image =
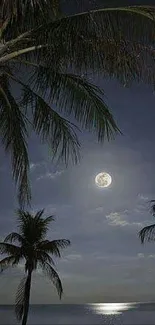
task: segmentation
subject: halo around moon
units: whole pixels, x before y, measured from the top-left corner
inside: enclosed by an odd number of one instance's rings
[[[108,173],[102,172],[98,174],[95,178],[95,184],[99,187],[104,188],[109,187],[112,182],[112,178]]]

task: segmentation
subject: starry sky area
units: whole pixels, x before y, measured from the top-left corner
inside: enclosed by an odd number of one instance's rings
[[[155,180],[154,176],[155,156],[154,142],[155,136],[155,96],[150,86],[133,84],[131,88],[123,88],[114,80],[106,80],[101,78],[94,81],[105,90],[105,98],[113,113],[119,127],[124,135],[119,135],[112,141],[98,144],[96,137],[90,133],[82,131],[79,135],[81,146],[81,162],[75,166],[70,164],[67,168],[62,164],[53,164],[48,147],[40,143],[33,133],[29,139],[30,167],[30,176],[32,188],[32,208],[34,212],[45,207],[45,215],[54,214],[56,221],[51,226],[48,235],[50,239],[66,238],[71,240],[72,245],[63,251],[62,258],[56,260],[57,270],[63,282],[64,292],[63,303],[106,302],[139,301],[146,301],[155,300],[154,286],[155,264],[155,245],[150,243],[142,247],[137,232],[143,227],[154,222],[153,218],[150,214],[148,201],[155,198]],[[11,176],[9,157],[5,155],[2,147],[0,147],[0,237],[1,241],[9,232],[16,230],[16,221],[15,210],[18,206],[15,196],[15,189]],[[15,291],[24,271],[23,263],[17,268],[6,272],[0,275],[0,304],[12,304],[15,297]],[[56,292],[39,269],[33,277],[31,303],[59,303]],[[105,189],[98,188],[94,181],[96,174],[103,171],[108,172],[112,177],[113,181],[110,187]]]

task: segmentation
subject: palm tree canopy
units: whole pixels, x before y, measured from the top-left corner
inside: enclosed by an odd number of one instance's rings
[[[139,236],[142,244],[143,243],[146,241],[150,242],[151,241],[155,241],[155,224],[151,224],[151,225],[145,227],[139,232]],[[155,200],[151,200],[150,203],[151,201],[151,213],[155,218]]]
[[[29,164],[27,149],[27,143],[29,132],[31,128],[40,136],[42,140],[50,143],[54,158],[62,158],[67,164],[70,156],[75,163],[79,158],[79,144],[75,130],[75,125],[68,120],[71,115],[73,120],[78,122],[78,127],[95,132],[99,141],[103,141],[106,136],[110,140],[119,130],[105,101],[104,91],[100,89],[92,83],[92,78],[100,73],[105,77],[115,78],[124,85],[129,85],[133,81],[150,83],[154,85],[154,49],[153,45],[154,31],[155,7],[147,6],[140,6],[113,8],[105,7],[87,12],[81,12],[66,17],[62,11],[60,0],[34,0],[30,1],[24,0],[2,0],[0,6],[0,125],[1,139],[6,151],[11,153],[14,180],[19,184],[19,195],[20,203],[30,200],[30,193],[28,176]],[[18,93],[18,98],[14,91],[14,83]]]
[[[3,271],[11,266],[13,267],[18,265],[21,260],[25,260],[25,272],[36,270],[38,266],[42,268],[43,272],[51,279],[54,284],[60,297],[60,299],[63,292],[61,281],[57,273],[53,268],[54,262],[52,256],[61,257],[61,249],[62,249],[70,245],[70,241],[65,239],[53,240],[51,241],[46,239],[47,232],[49,228],[49,224],[55,219],[51,216],[44,218],[43,217],[44,210],[38,211],[34,216],[29,213],[22,210],[18,210],[18,228],[19,232],[14,232],[9,234],[0,245],[0,253],[7,255],[0,262],[0,271]],[[23,306],[24,292],[26,277],[25,277],[20,284],[17,292],[16,301],[16,310],[18,318],[20,319],[23,311]]]

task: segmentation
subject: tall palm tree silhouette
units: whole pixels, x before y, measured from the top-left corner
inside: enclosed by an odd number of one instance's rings
[[[28,212],[24,212],[23,210],[18,210],[17,214],[18,216],[18,226],[19,232],[14,232],[9,234],[0,245],[0,253],[8,256],[4,257],[0,262],[0,270],[3,271],[11,266],[13,267],[16,266],[23,260],[25,261],[25,272],[26,274],[19,285],[16,296],[15,309],[18,321],[22,320],[22,325],[26,325],[28,316],[30,295],[31,284],[32,274],[37,268],[37,267],[41,267],[43,271],[50,279],[53,283],[56,288],[60,298],[61,298],[63,291],[62,284],[58,274],[54,268],[54,262],[52,256],[61,257],[60,250],[70,245],[70,241],[65,239],[53,240],[51,241],[47,239],[46,240],[47,232],[49,229],[49,224],[55,219],[51,216],[44,218],[43,217],[44,210],[38,211],[34,216]]]

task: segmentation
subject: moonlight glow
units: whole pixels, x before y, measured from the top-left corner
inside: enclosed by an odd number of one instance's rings
[[[98,187],[103,187],[101,188],[109,187],[112,181],[112,178],[111,177],[108,173],[102,172],[98,174],[95,178],[95,182]]]

